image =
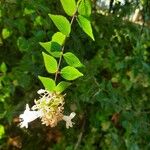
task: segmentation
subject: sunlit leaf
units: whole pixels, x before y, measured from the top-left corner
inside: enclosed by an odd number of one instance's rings
[[[49,73],[55,73],[57,70],[57,62],[55,58],[43,52],[42,52],[44,60],[44,62],[46,69]]]
[[[70,66],[66,66],[68,67],[64,67],[61,71],[60,73],[63,78],[67,80],[73,80],[82,76],[84,75],[75,68]]]
[[[91,4],[90,0],[81,0],[78,10],[78,13],[83,16],[88,17],[91,15]]]
[[[56,26],[60,31],[60,33],[61,31],[64,35],[69,36],[71,30],[71,26],[69,20],[68,22],[67,18],[61,15],[55,15],[49,14],[49,16],[52,20]]]
[[[64,10],[66,13],[67,14],[70,16],[73,16],[76,10],[76,4],[75,0],[60,0]]]
[[[86,18],[80,15],[78,15],[78,22],[80,26],[87,35],[88,35],[94,40],[93,32],[92,29],[91,22]]]
[[[9,36],[10,38],[11,32],[8,28],[3,28],[2,31],[2,35],[3,39],[7,39]]]
[[[66,37],[65,35],[60,32],[56,32],[52,37],[52,41],[55,42],[56,42],[61,45],[63,45],[65,41]]]
[[[5,133],[5,130],[3,125],[0,125],[0,140],[2,138]]]
[[[68,52],[63,55],[63,56],[66,61],[68,65],[75,67],[82,67],[83,65],[80,61],[73,53],[69,52]]]
[[[71,84],[72,83],[63,81],[61,82],[56,86],[55,91],[60,93],[64,91],[67,87],[71,85]]]
[[[54,90],[56,85],[55,86],[55,81],[53,79],[46,77],[38,76],[38,77],[42,83],[46,90],[51,91],[53,91]]]

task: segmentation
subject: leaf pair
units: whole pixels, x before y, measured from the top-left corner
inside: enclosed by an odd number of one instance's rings
[[[79,24],[79,25],[87,35],[91,37],[94,41],[95,40],[94,37],[90,20],[89,19],[89,18],[91,14],[91,5],[89,0],[81,0],[81,3],[80,1],[79,5],[77,9],[76,3],[75,0],[61,0],[61,3],[65,12],[70,16],[76,15],[75,14],[78,8],[78,11],[79,15],[78,14],[77,20]],[[61,32],[68,37],[71,31],[71,25],[67,18],[63,16],[59,15],[55,15],[49,14],[50,19],[51,18],[55,25],[60,31]]]
[[[81,2],[79,4],[78,12],[79,14],[77,18],[77,22],[78,20],[79,25],[83,30],[86,34],[92,38],[92,40],[95,40],[94,37],[92,29],[91,23],[89,19],[89,18],[91,14],[91,5],[90,0],[81,0]]]
[[[82,65],[79,60],[75,63],[71,61],[67,57],[71,54],[69,52],[69,55],[66,53],[66,59],[70,65],[71,63],[72,65],[72,66],[68,66],[61,69],[60,73],[63,78],[67,80],[73,80],[81,76],[83,76],[83,74],[76,69],[77,68],[71,67],[74,66],[78,66],[78,67]],[[46,69],[48,72],[49,73],[56,73],[58,68],[58,66],[57,62],[55,58],[43,52],[42,54],[43,54],[44,61]],[[76,58],[74,57],[74,59],[78,59]]]
[[[71,85],[71,83],[63,81],[61,81],[56,87],[55,81],[53,79],[46,77],[39,76],[39,78],[44,86],[46,90],[51,91],[59,92],[60,93],[64,91],[67,87]]]
[[[79,13],[79,14],[83,16],[88,17],[91,15],[91,5],[90,0],[79,0],[77,4],[76,4],[75,0],[60,0],[64,10],[65,11],[67,15],[72,16],[76,13],[77,9]],[[78,5],[79,3],[79,7]]]

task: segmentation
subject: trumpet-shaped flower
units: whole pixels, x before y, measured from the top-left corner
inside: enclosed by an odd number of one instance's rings
[[[35,106],[34,104],[30,110],[28,103],[27,105],[26,103],[26,108],[23,114],[22,114],[18,117],[21,119],[20,126],[21,128],[25,127],[28,128],[28,123],[32,122],[33,121],[39,117],[41,120],[42,124],[45,124],[46,126],[55,127],[59,121],[63,120],[66,121],[66,128],[72,127],[74,123],[71,121],[74,117],[76,114],[73,112],[68,116],[63,115],[64,105],[64,96],[66,95],[62,95],[60,94],[55,92],[51,92],[43,89],[41,89],[37,92],[40,96],[39,95],[39,99],[35,100]]]
[[[20,122],[20,126],[21,128],[25,127],[28,128],[28,123],[33,121],[39,117],[40,117],[40,112],[38,111],[30,111],[29,105],[27,104],[26,103],[26,108],[23,114],[22,114],[18,117],[20,118],[22,122]]]
[[[72,127],[74,123],[71,121],[75,116],[76,115],[75,112],[72,112],[69,116],[65,116],[64,114],[63,119],[65,122],[66,120],[66,128]]]

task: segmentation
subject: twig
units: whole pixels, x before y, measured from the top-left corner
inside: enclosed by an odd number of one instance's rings
[[[84,118],[81,131],[78,137],[77,143],[76,144],[74,148],[74,150],[78,150],[77,149],[81,142],[84,130],[86,120],[85,122],[85,120]]]
[[[55,82],[56,82],[59,71],[60,66],[62,59],[65,47],[66,38],[63,46],[62,46],[60,59],[59,60],[57,70],[55,76]],[[70,25],[71,23],[71,27],[75,18],[76,14],[77,11],[76,11],[73,16],[71,20],[71,21]]]
[[[61,55],[59,59],[57,70],[55,76],[55,82],[56,82],[58,75],[60,67],[60,66],[62,59],[65,47],[66,39],[65,40],[61,50]],[[72,26],[74,20],[76,16],[76,14],[78,10],[79,4],[81,1],[82,0],[80,0],[78,4],[75,12],[73,16],[72,17],[70,24]]]

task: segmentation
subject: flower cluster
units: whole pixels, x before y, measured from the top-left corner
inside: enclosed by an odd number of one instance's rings
[[[73,122],[71,120],[75,115],[75,113],[73,112],[68,116],[63,115],[64,106],[63,108],[64,102],[64,96],[66,95],[62,95],[55,92],[51,92],[42,89],[37,92],[40,95],[39,99],[34,101],[35,103],[35,105],[30,109],[28,104],[26,104],[26,108],[23,114],[22,113],[19,117],[21,120],[20,127],[24,127],[28,128],[28,123],[33,121],[38,118],[40,118],[42,122],[42,124],[44,124],[47,126],[55,127],[59,121],[63,120],[66,121],[66,128],[72,127],[73,126]]]

